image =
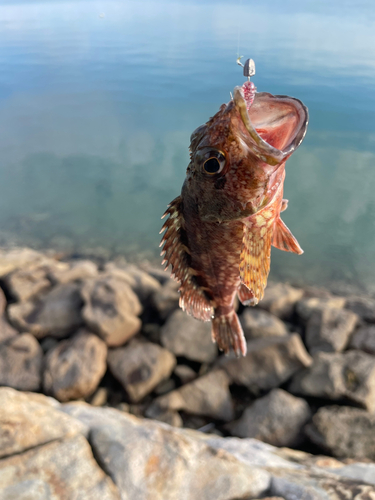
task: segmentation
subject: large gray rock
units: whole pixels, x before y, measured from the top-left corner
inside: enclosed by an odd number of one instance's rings
[[[340,352],[346,347],[357,323],[359,319],[357,315],[350,311],[336,308],[330,308],[326,307],[313,311],[307,323],[306,332],[306,344],[310,353],[313,354],[320,351],[331,352]]]
[[[108,365],[112,373],[119,381],[126,391],[131,401],[135,403],[139,401],[148,394],[163,380],[170,376],[176,364],[176,359],[174,355],[167,350],[157,345],[150,342],[144,342],[134,339],[126,347],[109,350],[108,357]]]
[[[105,271],[111,274],[118,272],[119,269],[123,270],[129,277],[129,283],[134,292],[136,293],[142,303],[148,301],[152,294],[156,293],[160,290],[161,286],[160,282],[148,273],[136,266],[125,262],[121,263],[117,262],[110,262],[105,265]]]
[[[88,428],[79,421],[58,410],[59,405],[56,401],[41,394],[23,393],[10,388],[2,387],[0,390],[0,457],[3,457],[22,452],[31,448],[42,445],[51,441],[67,437],[71,437],[79,433],[88,433]]]
[[[240,317],[240,319],[246,339],[252,339],[264,337],[281,336],[286,336],[289,332],[284,322],[277,317],[261,309],[247,308]]]
[[[81,282],[91,278],[95,278],[98,274],[98,270],[97,265],[93,262],[89,260],[78,260],[70,263],[60,263],[64,266],[56,267],[56,266],[50,270],[48,275],[50,280],[55,284],[64,284],[72,282]]]
[[[102,276],[97,279],[89,280],[85,283],[82,289],[82,294],[85,304],[83,310],[83,316],[86,323],[90,328],[101,336],[108,346],[118,346],[122,345],[137,333],[141,327],[141,321],[138,316],[143,310],[138,298],[127,283],[123,280],[112,276]]]
[[[366,352],[370,354],[375,354],[375,325],[369,325],[367,326],[362,326],[355,332],[351,338],[349,347],[353,349],[358,349]]]
[[[171,313],[176,310],[179,306],[179,298],[180,296],[178,290],[180,286],[178,282],[170,279],[164,283],[158,291],[153,293],[151,297],[151,301],[154,307],[157,311],[159,315],[162,320],[166,320]]]
[[[375,299],[368,297],[349,297],[346,302],[346,308],[357,314],[360,318],[371,323],[375,323]]]
[[[309,320],[313,312],[318,311],[324,309],[341,309],[345,306],[346,298],[342,297],[328,296],[330,297],[307,297],[302,299],[297,302],[295,308],[297,314],[301,320],[305,323]]]
[[[269,283],[265,290],[264,297],[257,306],[260,308],[265,309],[271,313],[281,318],[288,318],[293,312],[296,302],[300,300],[304,293],[302,289],[295,288],[287,284],[279,283]]]
[[[85,398],[91,395],[97,387],[106,370],[107,346],[100,338],[95,335],[84,330],[82,330],[71,338],[61,342],[55,347],[47,352],[43,377],[43,385],[44,391],[59,400],[64,402],[74,399]]]
[[[70,499],[93,500],[120,500],[120,495],[112,480],[105,474],[94,459],[90,446],[82,435],[46,444],[39,448],[30,450],[15,456],[0,460],[0,499],[5,500],[66,500]],[[124,500],[129,497],[123,496]]]
[[[332,400],[338,400],[346,398],[365,407],[370,411],[375,411],[375,357],[360,351],[351,350],[344,353],[328,353],[320,352],[314,356],[313,363],[311,367],[296,374],[292,380],[289,387],[290,392],[297,394],[325,398]]]
[[[36,339],[30,334],[26,333],[12,337],[0,345],[0,385],[10,386],[16,389],[27,391],[38,391],[41,386],[42,367],[43,357],[43,351]]]
[[[226,371],[230,378],[231,382],[248,387],[253,393],[257,394],[261,390],[268,390],[279,386],[286,381],[295,373],[302,368],[309,367],[313,361],[305,349],[303,344],[298,334],[292,334],[284,337],[272,337],[264,338],[248,341],[247,346],[247,356],[238,359],[231,355],[221,358],[218,364]]]
[[[10,320],[15,327],[21,331],[27,331],[33,334],[37,338],[42,338],[46,336],[53,336],[57,338],[61,338],[71,333],[79,327],[82,323],[81,311],[82,305],[82,300],[80,295],[79,286],[75,284],[68,284],[64,285],[58,285],[47,294],[35,302],[30,301],[12,304],[8,308],[8,313]]]
[[[268,489],[270,482],[270,473],[255,467],[249,467],[223,450],[216,450],[194,436],[163,424],[137,418],[112,409],[100,408],[91,408],[87,406],[70,404],[65,406],[65,411],[90,426],[91,443],[95,454],[121,491],[123,499],[140,500],[152,499],[159,500],[195,500],[199,498],[203,500],[232,500],[236,498],[253,498],[261,495]]]
[[[16,270],[4,277],[4,281],[9,292],[17,301],[25,301],[42,294],[51,288],[51,283],[47,277],[48,271],[45,266],[38,264],[32,264]]]
[[[307,403],[304,399],[295,397],[283,390],[279,389],[274,389],[267,395],[257,400],[245,410],[242,416],[238,421],[228,424],[227,428],[230,430],[231,434],[242,438],[247,437],[255,438],[277,446],[297,446],[303,439],[303,434],[302,429],[311,416],[311,412]]]
[[[192,317],[187,315],[183,310],[176,310],[171,314],[166,323],[161,330],[161,344],[177,356],[183,356],[189,359],[200,362],[211,362],[217,357],[217,345],[212,343],[211,332],[211,324],[207,322],[201,322]]]
[[[306,427],[306,434],[315,444],[337,457],[344,458],[367,459],[375,461],[375,415],[361,409],[342,406],[327,406],[319,409],[312,419],[312,423]]]
[[[172,410],[176,411],[183,410],[188,413],[192,414],[205,416],[225,421],[230,421],[234,418],[233,405],[229,389],[229,379],[225,372],[221,370],[213,370],[206,375],[197,379],[190,383],[186,384],[180,388],[154,400],[151,406],[146,412],[146,416],[153,418],[157,418],[160,413],[167,410]]]

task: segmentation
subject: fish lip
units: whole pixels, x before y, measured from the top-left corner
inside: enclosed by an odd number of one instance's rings
[[[283,99],[292,101],[301,114],[305,116],[301,119],[300,127],[293,140],[287,147],[281,150],[274,147],[263,139],[257,132],[251,121],[246,105],[243,92],[242,87],[238,86],[234,88],[233,99],[235,105],[239,112],[243,122],[249,134],[253,152],[259,159],[270,165],[277,165],[289,156],[292,152],[296,150],[302,142],[306,134],[309,118],[308,109],[300,100],[292,97],[281,95],[273,95],[269,93],[263,92],[255,94],[255,99],[263,98],[276,99]]]

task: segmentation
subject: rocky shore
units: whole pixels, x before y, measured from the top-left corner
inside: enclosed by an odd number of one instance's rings
[[[264,300],[255,308],[237,307],[247,340],[248,354],[244,359],[221,355],[211,340],[209,324],[196,321],[178,309],[178,286],[165,272],[146,263],[136,266],[121,259],[109,262],[77,259],[21,248],[0,251],[0,500],[70,499],[139,499],[224,500],[269,498],[290,500],[341,499],[375,499],[375,298],[358,295],[339,296],[317,287],[298,288],[279,283],[269,283]]]

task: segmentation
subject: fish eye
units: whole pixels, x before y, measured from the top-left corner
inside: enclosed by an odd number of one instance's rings
[[[207,174],[212,175],[220,173],[224,168],[226,162],[225,157],[220,151],[214,151],[210,151],[205,153],[202,158],[203,162],[203,171]]]

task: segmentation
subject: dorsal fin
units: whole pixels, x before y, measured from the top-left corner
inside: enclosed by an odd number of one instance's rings
[[[180,299],[179,304],[182,309],[197,319],[208,321],[213,317],[213,309],[204,292],[198,284],[196,278],[197,272],[190,267],[190,254],[189,250],[182,240],[181,235],[184,230],[184,220],[181,211],[181,197],[179,196],[172,201],[162,218],[169,216],[159,233],[165,232],[160,245],[163,249],[160,255],[164,256],[162,264],[167,263],[166,270],[170,264],[172,270],[172,274],[180,283]]]
[[[289,229],[281,219],[280,217],[277,217],[276,221],[275,221],[272,240],[272,244],[274,247],[284,251],[292,252],[301,255],[303,251],[298,242]]]

